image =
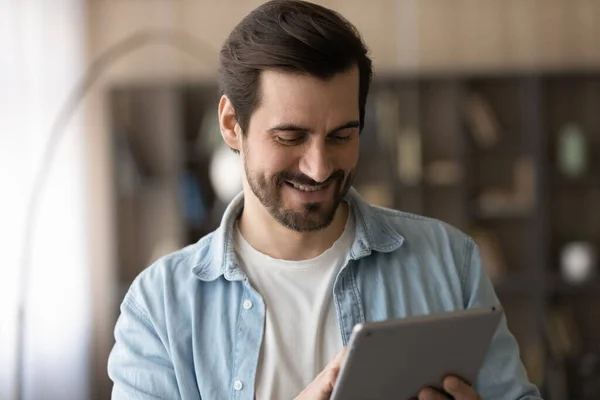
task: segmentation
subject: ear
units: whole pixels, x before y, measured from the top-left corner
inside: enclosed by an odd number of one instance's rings
[[[224,140],[230,148],[239,152],[242,147],[242,132],[235,115],[235,110],[230,100],[224,95],[220,99],[218,110],[219,123],[222,136]]]

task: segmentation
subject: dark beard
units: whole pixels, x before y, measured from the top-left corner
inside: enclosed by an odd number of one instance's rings
[[[354,175],[354,169],[347,174],[342,170],[337,170],[330,175],[325,182],[317,182],[303,174],[284,171],[273,177],[272,181],[268,181],[264,176],[252,174],[245,161],[244,166],[249,186],[254,194],[268,211],[273,218],[286,227],[298,232],[307,232],[321,230],[329,226],[332,222],[339,205],[351,186]],[[334,196],[331,205],[324,203],[304,203],[302,212],[283,208],[281,196],[281,189],[283,185],[287,185],[286,181],[299,184],[316,186],[322,184],[334,185]]]

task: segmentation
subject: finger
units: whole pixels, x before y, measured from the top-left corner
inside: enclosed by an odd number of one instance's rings
[[[346,357],[346,348],[344,347],[325,368],[324,370],[320,372],[312,383],[302,392],[298,398],[317,399],[328,399],[333,390],[341,365]]]
[[[442,394],[439,392],[431,388],[424,388],[419,392],[418,399],[419,400],[447,400],[447,397]]]
[[[443,385],[444,390],[454,397],[455,400],[476,400],[480,399],[480,398],[474,388],[461,380],[453,376],[449,376],[444,379]]]
[[[329,377],[334,376],[336,377],[341,365],[345,359],[346,351],[346,347],[344,347],[334,358],[317,376],[314,380],[325,381],[324,377]]]
[[[334,358],[326,367],[321,373],[320,379],[322,383],[321,387],[324,387],[327,392],[330,393],[332,392],[340,370],[341,366],[344,361],[346,356],[347,349],[345,346]]]
[[[328,400],[332,392],[337,374],[337,368],[327,368],[321,372],[310,385],[305,388],[295,400]]]
[[[327,367],[336,367],[334,366],[340,367],[344,361],[347,353],[347,347],[343,347],[334,358]]]
[[[339,367],[332,367],[325,370],[321,378],[321,383],[319,386],[323,392],[320,393],[330,395],[333,391],[339,372]]]

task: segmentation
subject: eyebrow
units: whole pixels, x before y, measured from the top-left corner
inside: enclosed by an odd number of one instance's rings
[[[277,125],[273,127],[268,130],[269,133],[286,132],[293,132],[312,133],[311,129],[298,125],[290,123],[282,123],[284,124]],[[354,120],[345,123],[333,129],[326,134],[329,135],[333,134],[345,129],[360,127],[360,123],[358,120]]]

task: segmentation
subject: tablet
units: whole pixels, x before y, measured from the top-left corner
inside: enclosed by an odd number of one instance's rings
[[[403,400],[415,397],[423,387],[433,387],[440,390],[444,378],[448,375],[455,375],[470,384],[474,383],[502,315],[502,310],[500,306],[477,308],[427,315],[359,324],[354,327],[348,347],[346,359],[342,365],[331,399],[336,400],[381,400],[394,399]]]

